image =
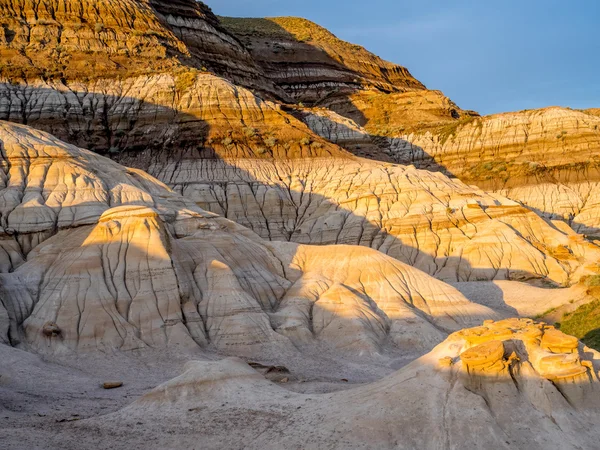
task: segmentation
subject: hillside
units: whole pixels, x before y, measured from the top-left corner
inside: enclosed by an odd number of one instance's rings
[[[217,17],[206,4],[193,0],[0,0],[0,422],[0,448],[209,448],[572,449],[593,448],[598,440],[600,356],[597,347],[600,214],[598,161],[600,113],[556,107],[482,117],[417,81],[405,67],[386,61],[305,19],[286,17],[259,19]]]
[[[569,230],[557,228],[505,198],[487,194],[446,177],[412,169],[356,159],[351,152],[391,160],[399,156],[387,147],[380,151],[381,140],[368,138],[371,147],[347,146],[349,152],[337,145],[346,143],[311,126],[314,110],[263,99],[260,93],[248,89],[223,76],[190,68],[179,61],[173,70],[123,78],[73,79],[42,78],[0,85],[0,118],[26,123],[48,131],[68,142],[106,154],[127,165],[143,169],[206,209],[233,219],[257,232],[262,238],[308,244],[346,244],[370,246],[446,281],[504,279],[533,280],[566,286],[587,274],[595,274],[598,248]],[[424,90],[406,71],[381,69],[390,65],[362,49],[356,49],[317,26],[292,19],[274,19],[268,24],[259,20],[256,33],[272,33],[278,40],[283,32],[272,27],[287,27],[290,35],[305,27],[310,35],[311,58],[331,53],[342,57],[365,82],[353,96],[373,95],[385,104],[385,96],[407,96],[415,101],[396,102],[396,113],[387,115],[398,124],[407,116],[426,123],[464,122],[454,104],[437,92]],[[219,31],[218,19],[196,3],[175,9],[186,17],[194,14]],[[148,13],[157,27],[175,15],[156,3]],[[252,53],[239,46],[235,64]],[[248,23],[227,19],[223,23],[231,29]],[[224,30],[221,41],[242,45]],[[384,83],[394,87],[399,92],[388,94],[382,92]],[[369,69],[355,61],[369,59]],[[210,44],[216,54],[221,44]],[[353,60],[346,53],[351,52],[359,59]]]
[[[83,83],[100,79],[120,79],[155,73],[176,72],[184,68],[214,72],[244,85],[262,90],[272,95],[281,94],[263,75],[245,48],[221,27],[218,20],[205,4],[191,0],[164,1],[160,0],[140,0],[106,1],[44,0],[37,2],[25,2],[17,0],[3,0],[0,4],[0,78],[13,83],[34,83],[37,79],[52,80],[66,84],[76,81]]]
[[[286,17],[259,19],[246,18],[242,19],[221,17],[221,23],[226,29],[239,38],[252,54],[255,60],[264,70],[266,75],[289,94],[295,101],[313,103],[332,95],[341,95],[364,89],[372,89],[385,92],[402,92],[410,90],[425,90],[425,86],[413,77],[406,68],[383,60],[360,46],[348,43],[339,39],[329,31],[312,22],[302,18]]]
[[[25,424],[9,412],[0,435],[10,444],[34,445],[36,438],[69,449],[88,448],[108,445],[112,448],[192,448],[202,442],[203,448],[242,447],[256,449],[268,447],[306,448],[308,435],[312,446],[319,448],[396,448],[400,441],[407,448],[416,449],[452,446],[476,449],[562,449],[593,448],[597,440],[599,398],[596,372],[600,362],[600,354],[587,348],[577,349],[577,340],[549,326],[528,320],[506,320],[460,331],[451,335],[431,352],[379,381],[361,385],[347,385],[331,393],[303,392],[301,381],[274,382],[238,358],[215,361],[193,361],[186,364],[179,374],[142,394],[132,403],[120,407],[112,413],[66,421],[51,428],[42,419]],[[81,390],[91,379],[83,374],[64,375],[56,366],[37,364],[34,373],[45,371],[45,376],[34,385],[38,403],[47,404],[42,389],[63,391],[65,380]],[[8,353],[16,368],[33,369],[23,355]],[[16,389],[25,383],[14,377],[6,387]],[[105,406],[109,404],[108,394],[96,392]],[[18,398],[25,403],[33,397],[20,393]],[[147,370],[136,375],[147,379]]]
[[[478,322],[483,317],[497,317],[492,310],[469,302],[453,288],[374,250],[358,247],[315,247],[286,243],[268,243],[241,226],[203,210],[143,172],[128,169],[95,154],[60,142],[52,136],[26,127],[0,122],[0,143],[3,150],[0,192],[0,250],[0,298],[9,320],[4,340],[41,353],[64,354],[75,352],[171,348],[183,350],[207,348],[240,356],[292,358],[301,344],[377,353],[390,342],[401,353],[428,350],[448,331]],[[390,288],[382,290],[379,282],[385,280]]]

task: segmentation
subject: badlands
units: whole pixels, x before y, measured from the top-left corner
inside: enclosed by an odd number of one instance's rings
[[[0,448],[131,449],[229,448],[594,449],[600,437],[600,356],[590,335],[600,292],[600,209],[596,200],[600,118],[596,112],[553,108],[483,117],[461,108],[438,91],[429,90],[404,67],[392,64],[302,18],[238,19],[215,16],[208,6],[194,0],[0,0]]]

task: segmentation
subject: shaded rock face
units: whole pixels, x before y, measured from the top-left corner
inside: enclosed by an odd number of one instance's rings
[[[80,433],[93,429],[102,436],[149,419],[156,425],[157,447],[169,447],[175,429],[178,444],[188,446],[201,436],[204,447],[215,448],[221,446],[263,448],[275,441],[290,448],[303,448],[309,432],[312,446],[322,448],[397,448],[399,441],[405,448],[500,448],[569,449],[593,447],[596,441],[600,403],[597,372],[600,367],[600,355],[550,327],[528,320],[505,320],[455,333],[428,354],[380,381],[329,394],[307,395],[294,393],[272,383],[240,360],[230,359],[218,362],[190,362],[183,374],[161,385],[118,413],[82,422]],[[124,433],[130,445],[138,440],[132,433]],[[531,430],[536,430],[536,438],[532,439]],[[248,441],[249,432],[256,437]]]
[[[248,90],[212,74],[187,71],[119,79],[100,79],[88,82],[57,80],[12,84],[8,83],[0,84],[0,119],[23,123],[40,128],[72,143],[141,166],[152,160],[191,158],[224,158],[229,157],[284,158],[337,155],[346,154],[341,149],[311,132],[304,124],[282,109],[279,104],[263,100]]]
[[[546,278],[558,283],[570,283],[592,268],[599,248],[568,229],[560,230],[527,209],[502,197],[490,195],[440,174],[371,161],[335,158],[312,158],[278,162],[253,160],[189,160],[151,165],[147,170],[205,209],[225,216],[252,229],[264,238],[310,244],[348,244],[372,247],[446,281],[501,279],[529,280],[536,278]]]
[[[429,350],[448,333],[497,314],[488,308],[468,302],[458,291],[418,270],[370,249],[359,247],[313,247],[294,244],[265,242],[246,228],[201,209],[140,170],[127,169],[96,154],[63,143],[44,133],[19,125],[0,123],[0,140],[2,148],[2,182],[0,190],[0,300],[0,330],[3,340],[43,353],[134,351],[168,348],[188,351],[207,348],[234,355],[282,359],[317,349],[367,356],[385,351],[410,356]]]
[[[7,102],[0,108],[11,120],[26,114],[27,121],[46,128],[83,146],[108,150],[113,157],[128,165],[144,169],[202,207],[248,226],[264,238],[308,244],[357,244],[375,248],[444,280],[515,279],[546,278],[558,283],[576,281],[585,271],[580,261],[594,261],[597,248],[570,234],[551,227],[537,216],[500,197],[491,196],[440,175],[372,162],[358,160],[329,141],[346,144],[353,139],[363,146],[360,126],[356,128],[342,141],[339,137],[350,125],[325,132],[328,123],[335,123],[335,118],[284,111],[278,104],[263,100],[246,90],[209,73],[192,76],[189,85],[178,90],[178,77],[165,75],[123,80],[116,86],[112,83],[27,86],[4,85],[6,98],[22,100]],[[140,149],[120,153],[119,148]],[[56,112],[65,118],[55,121]]]
[[[453,166],[467,167],[470,153],[457,150],[456,163],[440,149],[441,158],[426,157],[428,141],[441,144],[440,132],[430,125],[448,126],[446,146],[460,130],[489,122],[490,143],[502,138],[503,127],[488,119],[479,119],[466,115],[440,93],[419,88],[408,74],[397,73],[366,51],[349,46],[309,23],[284,20],[273,21],[265,32],[265,21],[258,22],[259,33],[270,33],[280,40],[283,26],[298,41],[298,29],[308,28],[307,44],[323,58],[344,59],[369,90],[327,97],[330,107],[354,118],[339,100],[350,97],[359,112],[393,117],[379,124],[387,127],[396,122],[427,125],[432,131],[392,139],[366,129],[330,111],[285,107],[223,78],[182,65],[185,58],[210,60],[209,56],[193,56],[201,46],[237,66],[250,56],[239,41],[218,26],[218,20],[200,3],[137,2],[148,29],[165,30],[172,44],[165,55],[179,46],[186,55],[176,57],[177,67],[147,75],[84,79],[55,77],[0,84],[0,119],[26,123],[48,131],[69,142],[104,153],[129,166],[140,167],[205,208],[241,222],[265,238],[304,243],[332,244],[336,243],[357,244],[376,248],[444,280],[515,279],[547,278],[556,283],[571,283],[594,268],[597,249],[567,228],[557,228],[501,196],[489,195],[447,178],[418,171],[356,160],[337,143],[357,154],[451,172]],[[25,17],[29,8],[37,8],[59,21],[73,21],[71,10],[83,15],[81,5],[43,2],[30,6],[18,3],[20,14]],[[530,206],[547,202],[543,195],[530,190],[514,198],[531,197]],[[2,48],[10,49],[19,42],[41,56],[38,47],[16,36]],[[136,21],[110,20],[129,32],[138,26]],[[121,17],[121,7],[108,8],[107,17]],[[227,43],[241,53],[234,57],[220,47]],[[92,50],[99,54],[111,55],[111,45]],[[225,26],[238,29],[246,22],[224,21]],[[208,30],[205,34],[190,31],[196,26]],[[36,22],[44,34],[50,25]],[[56,39],[43,48],[52,49],[58,44]],[[10,250],[11,259],[18,258],[18,250]],[[161,47],[153,44],[154,34],[146,47]],[[595,217],[593,210],[580,215]],[[585,184],[580,196],[586,198]]]
[[[314,23],[301,18],[281,17],[280,18],[254,19],[221,18],[222,25],[239,39],[248,48],[256,62],[264,69],[265,75],[297,102],[305,102],[316,103],[331,95],[342,95],[365,89],[371,89],[375,91],[394,92],[412,90],[424,90],[425,86],[413,77],[406,68],[383,60],[359,46],[342,41],[325,29]]]

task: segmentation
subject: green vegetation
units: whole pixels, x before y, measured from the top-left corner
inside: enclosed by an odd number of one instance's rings
[[[521,162],[513,161],[489,161],[487,162],[479,162],[469,167],[465,168],[463,175],[466,179],[473,180],[481,180],[502,179],[506,180],[513,177],[526,176],[534,176],[538,177],[554,175],[563,170],[568,171],[584,171],[592,168],[596,168],[600,167],[600,161],[584,161],[552,166],[549,167],[537,162],[525,161]]]
[[[219,17],[221,24],[229,31],[239,35],[246,36],[263,37],[283,39],[292,39],[300,42],[317,41],[315,42],[343,45],[356,51],[365,51],[362,47],[347,43],[338,39],[336,36],[324,28],[308,20],[302,18],[288,17],[264,18],[241,18]]]
[[[469,179],[478,180],[488,180],[500,178],[504,180],[508,179],[510,175],[516,171],[515,168],[520,165],[518,163],[501,161],[489,161],[487,162],[481,162],[471,166],[467,169],[466,173]]]
[[[246,137],[251,138],[256,136],[259,132],[259,130],[255,128],[251,127],[245,127],[243,131]]]
[[[58,24],[56,21],[49,19],[38,19],[36,23],[36,24],[41,25],[54,25],[58,26]]]
[[[156,37],[161,37],[163,36],[160,32],[152,30],[141,31],[139,30],[134,30],[132,34],[135,36],[140,37],[149,37],[151,36]]]
[[[565,314],[560,324],[557,324],[561,331],[574,336],[578,338],[590,347],[600,351],[600,300],[595,300],[582,306],[573,312]],[[600,286],[600,276],[593,276],[594,280],[594,286]]]
[[[600,287],[600,275],[595,275],[587,277],[584,281],[585,285],[589,287]]]
[[[276,41],[294,41],[302,43],[309,43],[314,46],[323,48],[333,59],[339,60],[339,54],[353,55],[364,60],[382,61],[381,59],[361,46],[343,41],[326,29],[315,23],[305,19],[294,17],[248,18],[219,17],[220,23],[226,30],[235,35],[247,44],[252,45],[253,40],[262,39],[273,41],[270,45],[274,47],[276,53],[281,49]]]
[[[276,146],[277,144],[277,139],[273,137],[271,137],[266,139],[265,138],[264,142],[267,147],[272,148]]]
[[[541,314],[536,315],[534,318],[536,320],[540,319],[554,312],[558,308],[551,308],[545,311]]]
[[[454,136],[459,128],[476,121],[478,121],[478,126],[482,126],[481,118],[473,117],[475,116],[466,115],[457,120],[451,122],[439,129],[438,134],[441,144],[444,145],[451,136]]]

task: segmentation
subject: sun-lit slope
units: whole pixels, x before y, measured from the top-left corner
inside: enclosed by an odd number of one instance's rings
[[[310,435],[310,446],[317,448],[397,448],[401,444],[404,448],[535,449],[561,449],[594,448],[598,436],[600,393],[596,372],[600,367],[600,355],[551,327],[529,321],[507,320],[457,332],[429,353],[381,381],[334,393],[321,395],[296,394],[269,381],[242,361],[233,359],[216,362],[190,362],[182,375],[159,386],[119,412],[79,423],[76,429],[83,437],[92,430],[105,438],[136,423],[137,433],[123,432],[121,444],[130,446],[152,437],[151,448],[195,445],[200,438],[204,448],[240,447],[265,448],[276,442],[278,447],[305,448]]]
[[[346,143],[320,130],[304,116],[313,114],[263,100],[251,91],[213,74],[192,72],[147,75],[133,78],[82,81],[40,80],[27,84],[1,84],[0,117],[32,124],[80,146],[106,152],[125,165],[141,168],[205,208],[248,226],[264,238],[308,244],[357,244],[373,247],[446,281],[545,278],[567,285],[594,268],[598,249],[567,229],[561,231],[505,198],[492,196],[448,178],[413,169],[359,160],[330,141]],[[388,146],[406,144],[400,139],[389,139]],[[12,248],[9,258],[18,259],[18,251]],[[396,156],[388,150],[388,158]]]
[[[133,0],[113,1],[45,0],[33,2],[18,0],[1,0],[0,5],[0,78],[13,82],[22,81],[33,82],[38,79],[68,82],[108,78],[113,80],[155,73],[175,72],[185,69],[208,70],[240,83],[277,96],[284,95],[266,78],[247,50],[220,26],[219,21],[205,4],[192,0],[165,1],[161,0]]]
[[[583,233],[597,235],[600,228],[600,209],[597,204],[600,177],[598,167],[600,144],[600,117],[591,113],[556,107],[537,110],[501,114],[467,120],[452,126],[447,126],[427,133],[397,134],[400,139],[393,140],[387,152],[395,161],[405,163],[410,162],[420,167],[437,167],[469,183],[476,184],[484,189],[499,191],[504,195],[523,203],[548,217],[566,220],[574,228]]]
[[[357,159],[325,158],[313,158],[278,161],[249,159],[205,160],[186,160],[177,162],[152,164],[148,169],[151,174],[167,182],[186,197],[195,201],[203,208],[225,216],[252,229],[264,238],[310,244],[357,244],[374,248],[446,281],[547,278],[558,283],[570,283],[594,268],[599,248],[567,228],[559,229],[525,208],[503,197],[493,196],[438,173],[417,170],[413,168]]]
[[[189,84],[177,91],[177,77],[165,75],[126,81],[110,88],[97,84],[93,94],[79,94],[77,89],[57,92],[49,87],[33,91],[27,102],[10,105],[11,117],[18,117],[24,107],[37,112],[37,122],[78,143],[103,148],[116,145],[113,156],[128,165],[141,168],[208,209],[248,226],[265,238],[315,244],[359,244],[374,247],[443,279],[455,281],[515,277],[519,279],[545,276],[561,284],[577,279],[583,261],[595,262],[595,247],[550,226],[535,215],[502,198],[496,198],[440,175],[356,159],[328,140],[344,144],[332,134],[325,134],[305,118],[312,130],[293,113],[284,111],[275,103],[261,100],[249,91],[210,74],[192,76]],[[67,114],[58,122],[53,119],[57,110]],[[121,152],[119,148],[140,148],[138,152]],[[193,143],[201,137],[205,147],[199,148]],[[147,96],[140,100],[134,96],[141,91]],[[21,87],[10,86],[15,94]],[[108,126],[103,117],[111,117]]]
[[[237,36],[250,52],[255,60],[265,70],[265,75],[297,101],[306,102],[314,102],[331,95],[338,95],[362,89],[371,89],[388,92],[425,89],[422,83],[415,79],[406,68],[383,60],[360,46],[343,41],[324,28],[306,19],[292,17],[260,18],[234,18],[220,17],[221,23],[228,31]]]
[[[337,130],[327,134],[327,118],[319,130],[315,125],[313,110],[285,107],[275,102],[266,101],[249,90],[213,74],[189,70],[129,77],[80,80],[49,78],[20,83],[0,84],[0,118],[25,122],[44,129],[74,144],[106,153],[126,165],[142,168],[206,208],[246,225],[265,238],[315,244],[347,243],[374,247],[442,279],[455,281],[500,278],[547,278],[558,283],[571,283],[589,270],[593,271],[598,249],[567,229],[558,229],[503,197],[491,196],[451,179],[411,169],[357,160],[329,140],[349,147],[352,151],[365,156],[375,149],[389,159],[403,159],[430,168],[438,163],[435,159],[422,158],[409,139],[372,137],[369,132],[344,124]],[[466,120],[454,118],[452,104],[431,91],[419,90],[390,94],[405,99],[399,103],[408,113],[413,106],[425,114],[422,121],[429,123],[440,115],[459,124]],[[171,17],[166,4],[154,4],[155,20],[161,23]],[[457,132],[489,119],[473,119],[472,123],[444,131],[450,143]],[[315,41],[340,43],[322,30],[315,29]],[[18,249],[11,248],[8,259],[19,260]],[[187,18],[196,9],[177,6]],[[348,128],[349,140],[338,139]],[[216,23],[200,5],[209,23]],[[593,121],[595,116],[578,112]],[[469,162],[459,158],[462,168]],[[490,132],[499,127],[490,125]]]
[[[374,355],[384,350],[411,355],[428,350],[451,331],[496,315],[491,309],[468,302],[457,290],[377,251],[360,247],[313,247],[294,244],[265,242],[246,228],[201,209],[142,172],[126,168],[93,153],[63,143],[49,135],[18,124],[0,123],[0,145],[2,152],[0,195],[0,241],[2,268],[0,287],[2,340],[44,353],[55,353],[172,348],[187,349],[208,348],[235,355],[284,359],[301,351],[321,347],[357,355]]]
[[[279,104],[264,100],[248,90],[214,74],[190,71],[174,72],[119,79],[101,79],[88,81],[50,80],[36,80],[29,83],[0,83],[0,119],[24,123],[49,132],[70,143],[97,151],[139,166],[164,159],[243,157],[274,158],[291,158],[301,156],[326,156],[346,153],[339,148],[311,132],[302,122],[283,110]]]
[[[432,118],[427,119],[430,128],[410,131],[410,120],[399,116],[392,122],[398,125],[396,131],[386,125],[380,133],[375,125],[369,125],[372,131],[347,118],[323,108],[316,108],[298,115],[318,134],[361,156],[404,164],[413,164],[419,168],[441,172],[522,203],[544,217],[564,221],[578,232],[596,238],[600,233],[600,209],[598,202],[599,176],[597,162],[600,145],[600,118],[588,111],[584,112],[561,108],[551,108],[481,117],[466,117],[453,123],[439,124]],[[404,104],[403,110],[411,115],[413,106]]]

